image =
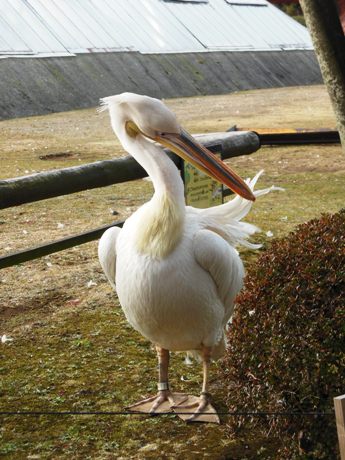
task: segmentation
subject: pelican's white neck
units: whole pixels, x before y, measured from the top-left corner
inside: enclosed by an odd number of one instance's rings
[[[147,172],[152,181],[157,198],[163,195],[167,195],[180,206],[184,209],[185,205],[184,196],[184,190],[183,183],[177,168],[173,162],[165,153],[162,148],[154,144],[150,141],[141,136],[138,136],[138,141],[136,144],[136,152],[131,152],[131,153]]]
[[[173,162],[160,147],[155,145],[140,134],[134,140],[130,139],[126,147],[131,154],[147,172],[152,180],[155,192],[151,200],[145,207],[145,213],[142,218],[137,240],[137,249],[142,253],[148,254],[153,257],[161,259],[169,255],[174,249],[182,237],[185,212],[184,187],[179,171]]]

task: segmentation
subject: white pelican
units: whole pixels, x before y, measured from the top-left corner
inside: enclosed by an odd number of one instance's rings
[[[211,404],[208,389],[208,373],[210,360],[221,356],[225,348],[224,331],[233,311],[235,297],[241,288],[244,274],[243,264],[234,246],[238,243],[253,246],[245,240],[258,229],[254,226],[239,221],[249,212],[252,203],[259,194],[267,193],[269,189],[253,192],[257,177],[247,184],[232,170],[204,147],[196,142],[178,123],[175,116],[160,100],[136,94],[125,93],[101,99],[102,110],[109,109],[112,128],[125,149],[142,165],[152,179],[154,190],[153,198],[127,219],[122,229],[114,227],[104,233],[99,243],[99,257],[101,265],[108,279],[117,292],[119,300],[127,319],[132,326],[155,345],[159,362],[158,394],[130,406],[129,410],[150,413],[160,413],[173,410],[189,413],[180,417],[188,421],[202,421],[219,423],[219,417]],[[203,210],[185,206],[183,183],[177,168],[161,147],[152,141],[167,147],[211,176],[222,182],[244,198],[238,196],[226,204]],[[201,356],[203,363],[203,383],[200,398],[172,392],[168,382],[169,351],[195,351]]]

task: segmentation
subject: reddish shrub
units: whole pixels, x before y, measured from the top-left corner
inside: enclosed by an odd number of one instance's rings
[[[344,394],[345,388],[345,210],[333,215],[324,215],[300,226],[285,238],[277,240],[259,258],[248,271],[245,290],[240,294],[228,337],[229,347],[221,370],[229,389],[227,402],[229,410],[266,411],[333,412],[333,397]],[[253,419],[257,429],[286,440],[278,458],[336,459],[338,455],[335,416],[306,416],[297,416]],[[233,418],[229,422],[229,428],[233,431],[247,423],[248,419]]]

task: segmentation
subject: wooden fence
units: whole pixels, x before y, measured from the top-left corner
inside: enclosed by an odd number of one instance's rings
[[[148,174],[132,157],[128,156],[124,158],[96,162],[80,166],[45,172],[17,178],[0,181],[0,210],[10,207],[82,191],[89,189],[106,186],[143,178]],[[122,226],[124,222],[117,222],[52,242],[0,257],[0,269],[19,264],[98,239],[105,230],[113,226]],[[246,132],[236,132],[205,134],[195,136],[200,142],[212,151],[221,153],[223,159],[250,154],[260,149],[260,140],[256,133],[248,131]],[[165,151],[181,170],[182,160],[170,151]]]

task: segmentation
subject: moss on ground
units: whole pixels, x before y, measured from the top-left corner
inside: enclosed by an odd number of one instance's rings
[[[42,319],[28,327],[25,334],[13,333],[14,341],[1,349],[1,397],[0,410],[91,411],[120,411],[128,404],[155,391],[155,354],[144,340],[129,327],[118,306],[114,309],[112,305],[91,307],[89,303],[82,309],[77,308]],[[237,450],[246,450],[244,440],[230,441],[225,439],[222,426],[187,426],[175,416],[154,417],[138,416],[87,416],[52,416],[39,417],[21,416],[2,417],[0,453],[12,460],[37,455],[41,458],[158,458],[197,458],[204,457],[221,458],[232,443]],[[182,362],[182,355],[175,354],[171,368],[172,386],[177,389],[197,394],[201,383],[200,366],[185,367]],[[222,391],[214,369],[212,377],[215,402],[222,408]]]

